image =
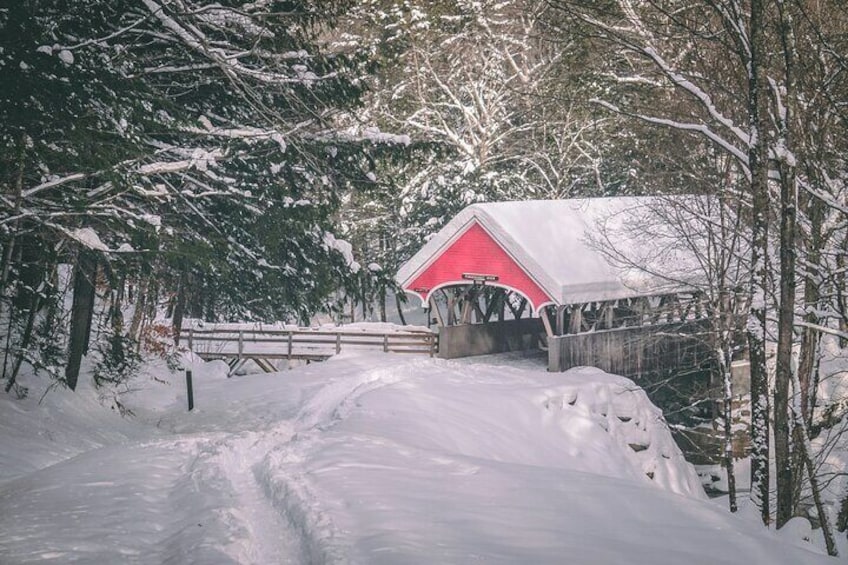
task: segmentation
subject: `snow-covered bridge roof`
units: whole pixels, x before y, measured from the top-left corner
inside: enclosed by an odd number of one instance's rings
[[[470,283],[471,278],[488,279],[485,284],[504,287],[523,294],[536,310],[548,304],[563,305],[676,292],[701,277],[692,252],[678,243],[680,226],[671,226],[669,209],[675,199],[664,197],[611,197],[607,198],[521,201],[475,204],[464,209],[438,232],[398,272],[397,279],[404,290],[419,296],[425,304],[433,292],[442,287]]]

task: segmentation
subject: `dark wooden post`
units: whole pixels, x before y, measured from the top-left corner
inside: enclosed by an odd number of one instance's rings
[[[186,381],[187,393],[188,411],[192,411],[194,406],[193,389],[192,374],[192,370],[186,370]]]
[[[289,362],[290,362],[292,358],[293,346],[293,332],[289,330],[288,334],[287,353],[287,358]]]

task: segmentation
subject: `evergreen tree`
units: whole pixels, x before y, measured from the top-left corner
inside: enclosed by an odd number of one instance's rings
[[[55,280],[56,263],[93,255],[95,268],[77,269],[95,287],[99,264],[125,271],[112,279],[137,285],[136,312],[129,327],[132,338],[160,296],[187,289],[205,296],[183,296],[190,305],[202,302],[204,317],[303,318],[315,311],[349,266],[326,242],[341,191],[363,181],[359,144],[335,133],[336,113],[352,109],[365,86],[359,79],[367,61],[353,45],[345,51],[331,50],[322,38],[347,2],[226,2],[133,0],[64,2],[41,0],[0,9],[0,125],[2,201],[4,306],[8,321],[42,309],[24,305],[21,271],[41,263],[40,274],[29,274],[26,288],[39,288],[35,281]],[[11,322],[5,337],[20,354],[29,346]],[[74,346],[66,380],[73,387],[80,357],[87,348]],[[70,333],[89,334],[91,312],[81,312]],[[37,240],[34,261],[27,261],[21,242]],[[37,249],[59,249],[49,259]]]

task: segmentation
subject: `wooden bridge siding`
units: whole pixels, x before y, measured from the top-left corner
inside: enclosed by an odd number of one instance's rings
[[[670,370],[683,367],[694,368],[710,360],[711,352],[705,339],[706,321],[691,321],[658,325],[622,328],[569,335],[549,337],[549,371],[560,372],[576,366],[594,366],[611,373],[633,378],[649,372]]]

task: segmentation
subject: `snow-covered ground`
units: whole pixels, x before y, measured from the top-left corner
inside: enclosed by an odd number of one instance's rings
[[[782,538],[706,500],[692,467],[683,460],[658,411],[630,381],[588,368],[557,375],[505,358],[459,362],[378,353],[350,354],[278,374],[227,378],[223,362],[194,365],[195,412],[186,412],[184,378],[161,371],[132,383],[135,390],[119,399],[135,416],[126,418],[98,402],[94,390],[53,390],[42,399],[37,381],[30,382],[30,396],[22,401],[0,397],[0,563],[201,563],[386,563],[403,563],[750,564],[789,565],[833,562],[812,545]]]

